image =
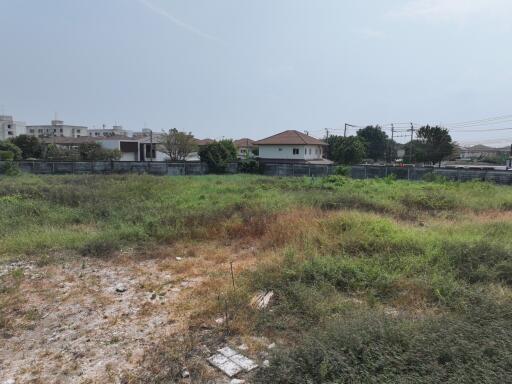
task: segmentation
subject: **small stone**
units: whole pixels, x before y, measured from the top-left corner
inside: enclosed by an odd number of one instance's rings
[[[223,324],[225,322],[225,318],[223,317],[215,319],[215,322],[218,324]]]
[[[15,379],[9,379],[5,381],[4,380],[3,384],[15,384]]]
[[[245,344],[240,344],[242,345],[238,346],[238,349],[242,351],[247,351],[249,349],[247,345]]]
[[[187,368],[184,368],[182,371],[182,376],[183,378],[187,378],[190,377],[190,374]]]
[[[127,290],[126,286],[120,283],[118,284],[117,284],[115,289],[116,291],[117,292],[122,293],[126,291]]]
[[[276,344],[274,343],[270,343],[272,344],[268,345],[267,349],[268,347],[268,349],[272,349],[276,347]]]
[[[179,261],[184,260],[180,257],[176,257],[176,260]]]
[[[155,300],[157,296],[156,293],[152,293],[151,297],[150,298],[151,300]]]
[[[263,366],[265,367],[269,367],[270,365],[270,364],[269,360],[264,360],[263,362]]]
[[[245,382],[245,380],[239,379],[232,379],[230,382],[230,384],[244,384]]]

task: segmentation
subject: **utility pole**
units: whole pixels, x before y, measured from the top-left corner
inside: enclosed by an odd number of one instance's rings
[[[327,128],[325,128],[326,133],[326,137],[328,140],[329,136],[329,129]]]
[[[346,137],[347,132],[347,128],[349,124],[345,123],[344,132],[344,137]]]
[[[151,128],[150,130],[150,162],[154,161],[153,160],[153,132]]]
[[[410,123],[411,127],[410,132],[411,130],[411,134],[410,151],[410,157],[409,155],[410,164],[412,164],[413,152],[413,141],[414,127],[413,123]]]
[[[391,139],[392,149],[391,151],[392,157],[394,157],[395,146],[394,137],[394,124],[391,124]],[[397,158],[393,158],[393,163],[396,159]]]

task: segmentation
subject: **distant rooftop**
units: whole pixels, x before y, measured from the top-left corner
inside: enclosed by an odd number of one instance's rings
[[[323,146],[327,145],[325,142],[303,133],[295,130],[288,130],[269,137],[255,142],[252,144],[257,145],[323,145]]]

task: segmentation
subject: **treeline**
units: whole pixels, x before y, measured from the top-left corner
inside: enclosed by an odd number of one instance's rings
[[[87,143],[81,144],[74,148],[68,149],[52,144],[43,143],[37,137],[26,135],[21,135],[4,141],[0,141],[0,160],[46,160],[69,161],[95,161],[118,160],[121,158],[121,152],[117,150],[103,149],[100,144],[94,143]]]
[[[431,126],[427,125],[416,131],[416,139],[404,144],[399,144],[394,141],[378,126],[369,126],[358,131],[355,136],[330,136],[325,139],[328,145],[327,152],[327,158],[341,164],[356,164],[360,163],[364,160],[370,160],[376,162],[386,162],[388,163],[397,161],[397,148],[402,147],[404,150],[402,162],[439,164],[444,160],[450,159],[455,153],[456,147],[447,129],[437,126]]]

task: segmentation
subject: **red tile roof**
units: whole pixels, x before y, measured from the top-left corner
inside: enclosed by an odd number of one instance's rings
[[[236,148],[249,148],[255,146],[253,145],[254,141],[248,138],[241,138],[243,139],[236,140],[233,142]]]
[[[325,142],[295,130],[288,130],[269,137],[255,142],[252,144],[257,145],[323,145],[323,146],[327,145]]]

